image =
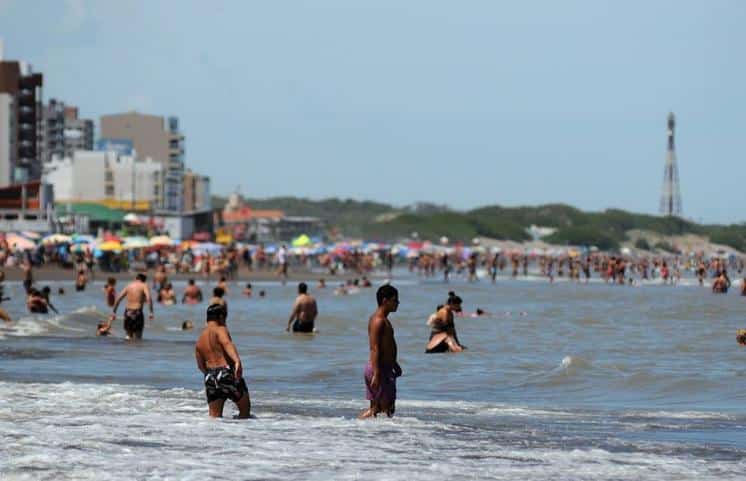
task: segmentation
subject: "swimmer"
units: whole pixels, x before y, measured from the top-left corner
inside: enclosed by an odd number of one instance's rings
[[[37,289],[31,287],[29,289],[27,298],[26,302],[28,310],[32,313],[44,314],[48,314],[48,307],[46,299],[43,296]]]
[[[58,290],[58,295],[64,295],[65,293],[65,291],[63,287],[60,287]]]
[[[169,282],[164,285],[159,292],[158,299],[162,304],[167,305],[175,305],[177,300],[172,284]]]
[[[266,295],[266,294],[265,290],[260,290],[259,292],[259,296],[260,298],[264,298]]]
[[[736,339],[739,344],[744,345],[746,346],[746,329],[738,329]]]
[[[365,276],[362,277],[361,286],[364,288],[368,288],[372,287],[372,284],[369,279]]]
[[[12,318],[9,315],[4,309],[0,308],[0,319],[1,319],[6,323],[10,323],[12,322]]]
[[[193,329],[193,325],[192,321],[188,320],[183,321],[181,328],[183,332],[184,331],[185,331]]]
[[[108,307],[113,307],[116,299],[116,288],[115,290],[116,283],[116,279],[112,277],[109,277],[106,284],[103,289]]]
[[[247,283],[243,291],[243,295],[247,297],[251,297],[252,295],[252,285],[251,283]]]
[[[225,291],[220,287],[215,287],[213,290],[213,296],[210,300],[209,304],[211,305],[215,304],[219,304],[225,307],[227,312],[228,307],[225,298],[224,300]]]
[[[112,333],[111,330],[111,325],[105,322],[101,322],[96,325],[98,326],[97,327],[96,336],[108,336]]]
[[[316,300],[312,296],[307,293],[307,285],[302,281],[298,286],[298,295],[295,301],[291,312],[289,318],[286,331],[289,332],[292,324],[292,332],[310,333],[314,331],[315,322],[318,312]]]
[[[195,304],[199,303],[203,301],[203,297],[201,289],[197,286],[194,279],[189,279],[188,284],[186,288],[182,297],[182,304]]]
[[[229,289],[227,283],[226,277],[222,276],[221,276],[217,285],[217,287],[222,288],[225,295],[229,294]]]
[[[336,290],[335,288],[334,294],[337,295],[346,295],[348,294],[348,290],[346,288],[344,283],[340,283],[339,287]]]
[[[134,281],[129,284],[121,291],[114,304],[110,318],[109,327],[116,318],[116,313],[118,306],[125,297],[126,301],[124,316],[124,327],[127,339],[141,339],[144,327],[144,321],[143,308],[147,302],[150,312],[149,319],[153,319],[154,315],[152,297],[147,284],[147,279],[146,275],[142,273],[138,273]]]
[[[462,299],[455,295],[448,298],[445,306],[441,307],[437,312],[428,319],[428,324],[431,328],[430,340],[426,348],[426,353],[458,352],[462,352],[464,348],[459,341],[456,333],[454,321],[454,313],[461,312]]]
[[[87,278],[84,269],[80,269],[77,274],[76,279],[75,286],[75,290],[78,292],[84,291],[86,287],[87,282]]]
[[[370,401],[369,408],[359,415],[360,419],[375,417],[380,413],[385,413],[389,418],[395,414],[396,389],[396,379],[402,375],[402,369],[397,360],[397,345],[395,340],[393,326],[388,318],[389,314],[397,311],[399,305],[398,290],[392,286],[387,284],[380,287],[376,294],[376,298],[378,307],[369,320],[368,329],[370,356],[364,371],[364,377],[366,389],[366,399]]]
[[[326,288],[325,278],[322,278],[320,279],[319,279],[316,287],[320,289]]]
[[[222,417],[225,400],[229,399],[235,403],[239,410],[238,418],[249,418],[251,405],[249,393],[243,377],[243,372],[241,360],[226,325],[227,311],[222,304],[211,304],[207,309],[206,318],[207,324],[196,343],[195,352],[197,366],[203,375],[210,417]]]
[[[50,308],[56,313],[54,314],[59,314],[59,312],[51,302],[50,298],[51,292],[51,288],[48,286],[44,286],[42,289],[41,294],[44,298],[45,299],[48,306]]]
[[[480,308],[477,308],[475,312],[470,314],[470,317],[479,317],[488,315],[489,313],[485,311]]]

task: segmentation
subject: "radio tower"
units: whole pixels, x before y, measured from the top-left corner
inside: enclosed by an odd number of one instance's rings
[[[669,113],[668,120],[668,143],[666,161],[664,171],[664,177],[660,205],[660,213],[665,216],[682,216],[682,206],[679,181],[679,177],[675,151],[674,140],[675,118],[673,113]]]

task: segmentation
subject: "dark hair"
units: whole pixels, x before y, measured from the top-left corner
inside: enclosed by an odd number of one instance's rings
[[[385,300],[394,298],[398,298],[398,290],[390,284],[385,284],[380,287],[377,291],[376,296],[378,306],[381,306],[384,301]]]
[[[206,321],[213,320],[224,320],[227,316],[227,311],[224,305],[220,304],[212,304],[207,308],[206,315]]]
[[[251,283],[247,283],[246,286],[247,289],[251,289],[252,288],[252,284]]]
[[[116,283],[116,279],[113,277],[109,277],[107,280],[107,284],[110,285],[114,285]]]
[[[453,291],[448,291],[448,297],[451,298],[449,297],[453,297],[455,296],[455,292]]]
[[[136,275],[136,279],[142,282],[146,282],[147,278],[147,276],[143,273],[139,273]]]
[[[226,281],[226,277],[225,276],[221,276],[219,282],[224,282]]]
[[[193,279],[189,279],[188,282],[189,285],[193,285],[195,284],[195,280]]]
[[[42,292],[45,293],[49,293],[51,292],[51,288],[49,286],[45,286],[42,288]]]
[[[221,297],[222,298],[225,293],[225,290],[221,287],[215,287],[213,290],[213,295],[217,297]]]
[[[453,295],[455,296],[450,296],[447,301],[447,304],[450,305],[458,305],[462,304],[462,300],[459,296]]]
[[[438,311],[444,307],[443,304],[438,304],[436,307],[436,311]]]
[[[481,309],[482,308],[477,308],[476,310],[476,314],[479,315],[481,315],[485,313],[486,312]]]
[[[301,294],[306,294],[308,289],[307,285],[305,282],[301,282],[298,286],[298,292]]]

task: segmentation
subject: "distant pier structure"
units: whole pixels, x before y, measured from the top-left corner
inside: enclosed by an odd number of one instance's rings
[[[668,142],[662,191],[660,202],[660,213],[665,216],[682,216],[682,203],[681,199],[678,168],[676,158],[674,138],[675,132],[675,117],[673,113],[669,113],[667,125]]]

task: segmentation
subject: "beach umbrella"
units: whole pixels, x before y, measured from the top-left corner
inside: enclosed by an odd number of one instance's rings
[[[120,252],[122,249],[122,244],[118,242],[112,241],[106,241],[96,247],[103,252]]]
[[[34,249],[37,245],[32,241],[14,233],[7,233],[5,239],[8,245],[12,249],[18,249],[25,250]]]
[[[304,234],[302,234],[292,241],[292,247],[303,247],[307,246],[311,244],[311,240],[308,235]]]
[[[149,242],[151,246],[171,246],[173,245],[173,241],[169,237],[165,235],[160,235],[162,236],[156,236],[151,238]]]
[[[198,243],[193,247],[193,251],[198,254],[206,253],[213,254],[217,254],[221,252],[224,248],[224,246],[220,244],[208,242],[203,243]]]
[[[95,239],[92,236],[88,235],[77,234],[73,234],[71,238],[73,244],[91,244],[95,243]]]
[[[76,243],[70,246],[70,252],[75,253],[84,253],[87,251],[88,247],[89,246],[84,243]],[[64,247],[60,248],[63,249]]]
[[[140,219],[137,214],[133,213],[127,213],[123,218],[124,221],[128,223],[134,224],[138,224],[140,223]]]
[[[53,234],[43,238],[40,242],[44,245],[48,245],[68,243],[72,243],[72,238],[66,235],[60,234]]]
[[[19,233],[21,234],[20,235],[26,238],[34,241],[38,241],[42,236],[38,233],[30,231],[23,231]]]
[[[148,247],[151,245],[149,240],[147,238],[140,236],[132,236],[123,238],[123,243],[122,247],[125,249],[135,249]]]
[[[114,242],[121,243],[121,238],[114,234],[109,232],[105,232],[103,236],[103,240],[106,242],[110,242],[108,241]]]

